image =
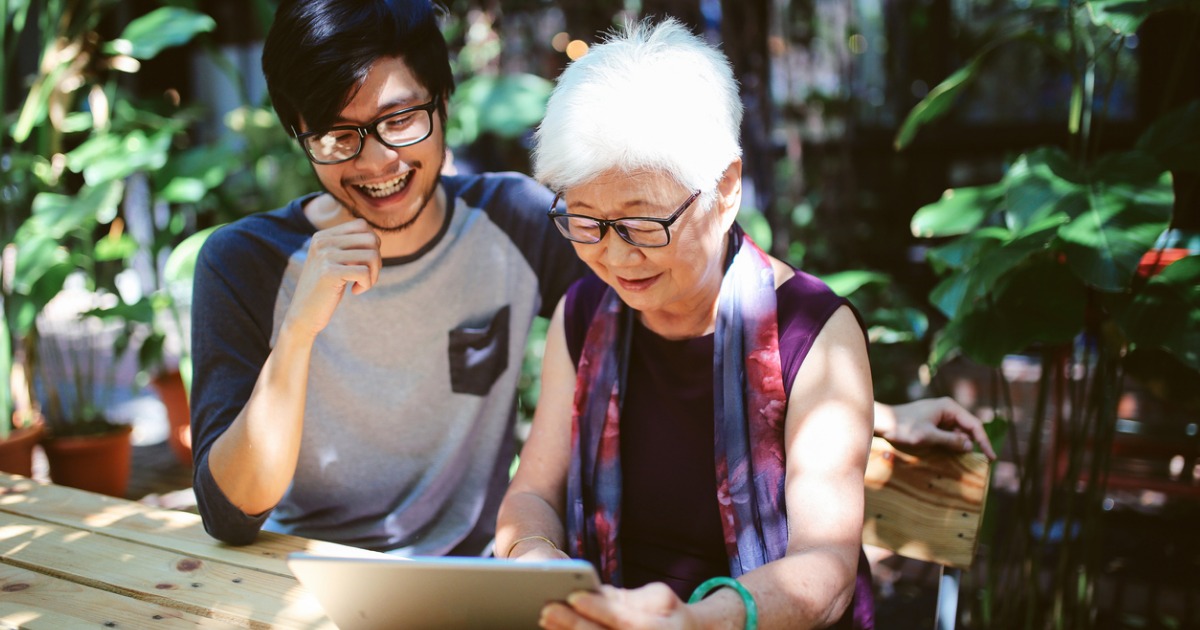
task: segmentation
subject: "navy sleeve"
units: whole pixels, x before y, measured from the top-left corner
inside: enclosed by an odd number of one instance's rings
[[[541,302],[540,315],[549,318],[570,284],[587,272],[587,267],[576,255],[569,241],[562,236],[546,216],[555,195],[528,176],[516,173],[492,173],[468,178],[443,178],[449,189],[472,206],[484,209],[490,217],[509,237],[523,255],[538,279]]]
[[[270,351],[274,305],[291,248],[288,243],[302,237],[280,228],[280,214],[270,213],[275,216],[257,215],[219,229],[207,240],[199,256],[194,277],[192,313],[192,344],[193,376],[191,396],[191,423],[194,465],[193,487],[206,531],[216,539],[232,544],[248,544],[255,539],[268,514],[248,515],[231,503],[214,481],[207,461],[212,444],[228,428],[247,402]]]

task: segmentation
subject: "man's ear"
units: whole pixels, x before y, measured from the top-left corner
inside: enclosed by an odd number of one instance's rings
[[[742,160],[737,157],[727,168],[717,186],[717,193],[716,208],[720,214],[722,229],[727,231],[732,225],[741,206],[742,188]]]

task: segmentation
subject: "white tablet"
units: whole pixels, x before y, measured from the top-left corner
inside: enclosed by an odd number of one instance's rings
[[[581,590],[598,590],[600,582],[591,564],[581,560],[519,562],[488,558],[443,557],[391,558],[339,557],[294,553],[289,555],[288,566],[296,577],[319,602],[330,619],[342,630],[361,630],[384,628],[503,628],[525,629],[536,628],[541,609],[549,602],[565,600],[570,593]]]

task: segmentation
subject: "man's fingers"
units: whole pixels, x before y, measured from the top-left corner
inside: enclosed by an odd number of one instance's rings
[[[951,398],[943,398],[938,400],[942,407],[942,420],[939,424],[945,426],[948,420],[958,429],[970,435],[974,442],[979,444],[982,451],[991,459],[996,459],[996,454],[988,438],[981,420],[972,414]]]

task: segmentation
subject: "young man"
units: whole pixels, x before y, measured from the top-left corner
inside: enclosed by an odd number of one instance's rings
[[[196,496],[208,532],[233,544],[252,542],[260,528],[404,554],[479,554],[488,545],[514,453],[515,391],[531,319],[550,310],[583,267],[544,215],[553,195],[520,174],[443,177],[445,105],[454,87],[446,49],[431,5],[425,0],[376,1],[298,0],[282,2],[264,47],[263,67],[276,113],[305,150],[325,191],[298,199],[283,208],[244,219],[214,233],[202,252],[195,277],[193,422]]]
[[[196,269],[193,315],[192,424],[197,504],[209,534],[232,544],[249,544],[264,529],[408,555],[475,554],[487,551],[513,456],[516,387],[530,323],[536,314],[546,315],[585,268],[545,215],[554,195],[523,175],[443,176],[445,106],[454,87],[447,52],[429,0],[283,0],[264,46],[263,67],[276,113],[307,154],[324,190],[227,226],[209,237]],[[970,444],[984,436],[978,421],[945,398],[930,405],[876,409],[897,438]],[[961,428],[939,432],[937,424]]]

